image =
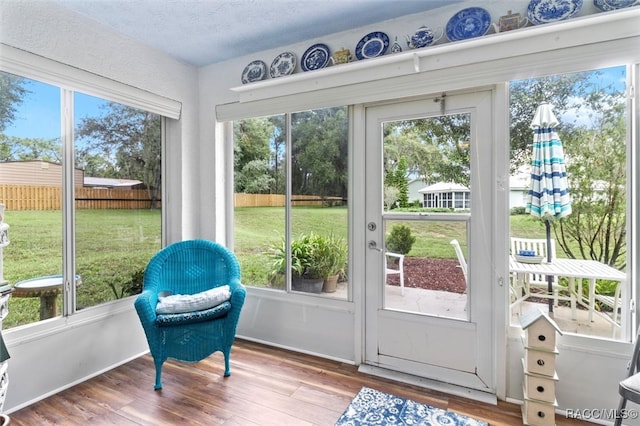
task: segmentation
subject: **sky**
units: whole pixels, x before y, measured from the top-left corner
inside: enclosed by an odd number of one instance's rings
[[[29,92],[17,110],[16,119],[13,124],[5,130],[5,134],[16,137],[51,139],[60,138],[60,88],[32,80],[25,87]],[[82,118],[89,116],[97,117],[101,115],[100,105],[106,105],[107,101],[94,97],[76,92],[74,99],[75,121],[76,127]],[[603,70],[603,75],[600,80],[601,86],[612,82],[617,90],[625,87],[625,67],[615,67]],[[574,122],[581,125],[581,117],[588,117],[583,111],[574,111],[558,119]]]
[[[16,118],[13,124],[5,129],[6,135],[28,138],[54,139],[60,137],[61,120],[60,113],[60,88],[33,80],[27,80],[28,84],[24,87],[29,91],[16,112]],[[82,118],[89,116],[101,116],[100,106],[109,103],[102,99],[76,92],[74,97],[75,121],[76,127]]]

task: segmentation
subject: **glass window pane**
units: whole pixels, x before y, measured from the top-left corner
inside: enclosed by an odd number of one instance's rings
[[[622,66],[510,82],[511,129],[510,232],[512,239],[512,256],[519,255],[518,238],[537,239],[543,242],[542,248],[532,250],[552,253],[552,259],[563,259],[592,262],[594,268],[626,272],[626,262],[631,255],[626,237],[628,204],[627,189],[627,171],[631,159],[627,157],[627,136],[626,67]],[[532,308],[553,309],[554,318],[563,331],[593,336],[623,338],[622,331],[628,318],[629,280],[623,282],[601,278],[595,278],[595,285],[590,288],[591,281],[585,278],[557,275],[552,278],[552,293],[548,292],[548,282],[538,286],[535,275],[512,274],[511,306],[512,324],[519,324],[519,317]],[[551,220],[548,234],[544,222],[526,207],[530,201],[531,177],[536,171],[532,148],[535,136],[531,128],[537,108],[544,103],[550,104],[558,125],[552,126],[556,136],[551,135],[549,145],[561,146],[565,165],[572,211],[568,216]],[[572,298],[577,299],[577,309],[571,309]],[[607,301],[617,301],[615,306]]]
[[[342,298],[347,298],[347,196],[348,128],[347,107],[292,113],[291,148],[287,149],[285,115],[243,120],[234,123],[234,181],[235,187],[234,248],[243,272],[243,281],[246,285],[287,290],[286,273],[287,265],[290,260],[293,291],[309,292]],[[300,284],[299,277],[315,278],[315,283],[307,282]],[[291,229],[291,247],[287,246],[286,229]],[[291,223],[285,222],[287,208],[291,209]],[[291,162],[291,172],[287,173],[287,162]],[[287,188],[291,194],[291,200],[286,200]],[[311,260],[312,252],[320,259]]]
[[[320,293],[327,296],[347,298],[348,229],[347,225],[348,173],[348,107],[337,107],[318,110],[305,111],[292,114],[291,181],[292,207],[291,240],[292,266],[292,290],[297,291]]]
[[[242,120],[234,122],[234,251],[240,264],[244,285],[251,286],[285,289],[284,272],[286,265],[285,228],[285,173],[286,135],[284,115]]]
[[[139,293],[141,289],[143,273],[148,261],[161,247],[161,149],[160,116],[138,109],[82,94],[76,93],[74,98],[75,114],[75,153],[77,172],[83,177],[75,186],[76,274],[81,278],[77,282],[77,309],[83,308]]]
[[[384,305],[385,309],[401,310],[421,314],[465,320],[469,319],[468,300],[469,289],[466,271],[469,257],[468,248],[468,223],[470,184],[470,136],[471,114],[455,114],[383,123],[384,211],[394,217],[384,219],[385,233],[385,280]],[[424,196],[426,205],[422,208],[411,205],[407,197],[408,185],[420,183],[420,188],[416,191]],[[460,213],[460,219],[437,220],[437,212]],[[431,212],[436,214],[415,216],[415,212]],[[399,220],[396,215],[405,215],[412,220]]]
[[[2,283],[16,286],[9,302],[9,316],[2,322],[5,329],[60,315],[62,299],[60,295],[62,279],[62,177],[60,119],[60,89],[51,85],[1,72],[0,97],[2,103],[0,113],[0,204],[4,204],[4,226],[8,226],[8,243],[3,249],[0,276]]]

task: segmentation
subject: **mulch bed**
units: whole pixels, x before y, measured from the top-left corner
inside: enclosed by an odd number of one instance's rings
[[[466,284],[463,272],[457,260],[451,259],[439,259],[427,258],[405,257],[404,262],[405,287],[410,288],[418,288],[451,292],[463,294],[466,289]],[[387,281],[388,285],[399,285],[399,275],[389,275]]]
[[[466,282],[461,267],[456,259],[444,259],[405,257],[404,262],[405,287],[412,288],[420,288],[430,290],[444,291],[462,294],[466,291]],[[399,276],[394,274],[387,277],[387,284],[399,286]],[[528,301],[540,303],[548,303],[548,299],[529,297]],[[560,305],[568,305],[568,301],[560,301]],[[578,309],[584,309],[582,305],[577,305]]]

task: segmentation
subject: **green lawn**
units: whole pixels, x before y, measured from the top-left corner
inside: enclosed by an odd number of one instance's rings
[[[78,210],[76,214],[76,270],[82,276],[83,284],[77,290],[78,309],[119,298],[122,286],[138,277],[150,258],[160,249],[160,210]],[[11,243],[4,249],[4,279],[13,284],[29,278],[62,273],[62,219],[60,211],[7,211],[6,221],[10,226],[9,235]],[[235,251],[241,265],[244,282],[250,285],[267,285],[271,266],[270,247],[281,240],[284,234],[285,212],[283,207],[235,208]],[[464,222],[402,222],[394,221],[387,224],[388,228],[398,222],[410,226],[417,239],[409,256],[455,258],[455,253],[449,242],[455,237],[466,247]],[[294,236],[313,231],[323,235],[333,234],[347,239],[347,207],[294,207],[292,213],[292,227]],[[12,298],[10,300],[10,314],[4,323],[6,328],[39,320],[39,298]],[[511,216],[512,234],[544,238],[544,226],[537,220],[527,215]]]
[[[157,210],[77,210],[76,215],[76,270],[83,280],[77,291],[77,309],[109,301],[122,296],[123,286],[138,278],[150,259],[161,247],[160,228],[161,211]],[[11,284],[36,277],[61,274],[63,258],[62,237],[62,216],[60,211],[9,211],[5,219],[10,226],[9,233],[10,244],[4,249],[4,279]],[[10,297],[9,315],[3,323],[6,328],[37,321],[39,317],[40,298],[24,298]],[[57,302],[61,310],[61,296]]]

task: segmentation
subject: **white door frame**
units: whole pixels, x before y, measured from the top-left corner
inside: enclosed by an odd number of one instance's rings
[[[364,284],[363,297],[368,298],[363,313],[366,321],[363,333],[364,346],[363,361],[405,373],[416,374],[433,379],[498,394],[496,375],[503,375],[496,372],[496,357],[505,355],[496,353],[499,333],[495,332],[497,324],[494,312],[501,310],[494,308],[503,291],[493,291],[494,271],[491,267],[494,250],[492,229],[495,225],[494,202],[496,168],[493,164],[495,160],[493,152],[495,91],[485,89],[457,98],[464,99],[469,108],[465,107],[461,110],[484,114],[482,119],[472,118],[472,130],[478,149],[472,151],[472,178],[476,188],[478,201],[472,209],[472,220],[475,224],[470,227],[470,239],[473,245],[470,250],[469,268],[476,280],[482,280],[483,295],[470,295],[471,322],[421,316],[417,317],[381,309],[380,294],[371,295],[371,285]],[[476,374],[456,371],[455,362],[448,368],[406,360],[390,359],[383,356],[372,360],[370,354],[377,349],[378,342],[371,343],[370,334],[388,328],[389,332],[403,328],[408,323],[414,323],[421,327],[431,327],[432,332],[429,338],[441,343],[450,337],[449,331],[442,333],[438,332],[445,324],[465,340],[473,340],[472,357],[477,356]],[[407,114],[401,112],[411,105],[419,112],[421,108],[432,112],[433,96],[422,100],[382,105],[368,106],[365,116],[370,119],[369,112],[381,108],[385,121],[395,120],[393,110],[396,106],[399,112],[397,119]],[[367,146],[363,153],[367,158],[367,173],[366,182],[381,181],[379,176],[369,177],[372,168],[371,163],[376,162],[382,145],[374,144],[376,148],[372,149],[371,135],[366,133]],[[380,254],[374,250],[365,249],[365,265],[380,264]],[[381,213],[371,215],[370,204],[365,214],[365,224],[376,221],[380,230],[382,223]],[[364,230],[366,243],[373,238],[379,245],[383,236],[379,232]],[[382,268],[366,268],[365,283],[371,283],[371,271],[376,269],[378,276],[376,282],[381,282]],[[452,94],[447,100],[447,113],[454,112],[458,107]],[[469,362],[468,354],[460,354],[460,365]],[[480,129],[483,141],[476,140],[475,134]],[[381,205],[379,193],[372,205]],[[377,308],[371,308],[370,303],[378,303]],[[481,155],[477,155],[480,149],[486,150]],[[365,191],[370,199],[370,191]],[[449,355],[450,360],[457,357]]]

